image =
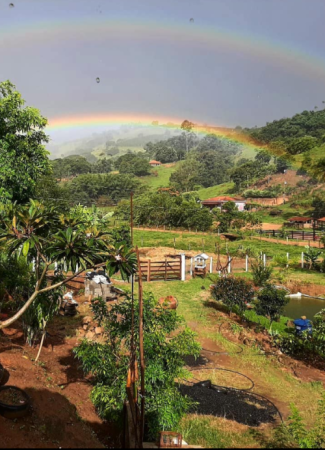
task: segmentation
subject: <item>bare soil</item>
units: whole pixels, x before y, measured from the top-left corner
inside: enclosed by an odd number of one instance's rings
[[[38,348],[31,348],[25,344],[19,323],[15,327],[0,334],[0,362],[8,372],[7,384],[21,388],[30,396],[32,403],[32,409],[30,414],[23,418],[11,421],[0,416],[0,448],[88,448],[121,447],[120,435],[114,426],[100,419],[90,399],[90,394],[92,387],[90,379],[84,378],[78,362],[73,355],[73,349],[78,343],[76,329],[81,326],[82,316],[78,316],[74,318],[58,316],[48,331],[50,335],[46,340],[41,356],[39,365],[34,362]]]

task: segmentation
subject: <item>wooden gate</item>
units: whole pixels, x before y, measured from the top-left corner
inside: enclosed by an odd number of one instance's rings
[[[142,277],[142,279],[149,282],[152,281],[163,281],[180,280],[182,279],[181,266],[181,257],[177,257],[175,260],[155,261],[148,260],[146,261],[140,261]]]

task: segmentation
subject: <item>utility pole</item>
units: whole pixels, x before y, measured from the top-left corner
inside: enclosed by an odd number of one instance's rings
[[[133,191],[131,191],[130,196],[130,205],[131,215],[130,220],[131,236],[131,244],[133,248]]]

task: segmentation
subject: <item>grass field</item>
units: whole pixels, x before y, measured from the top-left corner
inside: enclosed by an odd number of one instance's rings
[[[254,392],[264,395],[275,403],[285,418],[289,415],[289,404],[295,404],[309,425],[313,423],[318,400],[322,392],[321,383],[303,381],[293,375],[289,369],[285,370],[276,358],[262,355],[256,347],[243,346],[243,352],[238,355],[238,346],[226,339],[219,328],[220,324],[227,320],[232,324],[232,320],[216,309],[211,307],[211,302],[207,302],[210,296],[208,288],[211,281],[207,279],[194,279],[187,282],[174,281],[169,283],[161,282],[144,283],[145,292],[151,291],[157,298],[161,296],[172,295],[176,296],[179,302],[178,313],[184,317],[187,323],[197,334],[198,341],[204,346],[216,344],[223,351],[231,353],[224,358],[218,355],[209,355],[210,365],[237,371],[252,378],[255,383]],[[262,447],[256,439],[256,435],[253,429],[222,417],[216,417],[209,415],[189,414],[181,422],[179,429],[186,441],[193,445],[200,445],[206,448],[255,448]],[[194,372],[195,379],[204,380],[210,379],[216,384],[241,388],[243,384],[243,380],[231,373],[204,370]],[[255,430],[268,435],[272,425],[263,425]],[[239,332],[242,328],[240,324],[234,323],[234,333]]]
[[[156,189],[160,187],[165,187],[169,186],[169,180],[172,173],[176,170],[179,163],[176,163],[172,165],[168,163],[168,168],[164,165],[155,168],[152,170],[158,172],[158,176],[151,175],[146,177],[142,177],[140,180],[149,187]]]
[[[234,186],[232,182],[228,182],[230,183],[226,183],[214,186],[207,188],[203,188],[197,191],[199,197],[203,200],[214,197],[228,194],[228,192],[232,190]]]
[[[226,250],[235,251],[239,248],[245,249],[250,248],[264,253],[268,256],[273,257],[279,255],[285,256],[289,252],[292,258],[300,258],[303,248],[298,246],[288,245],[284,243],[270,242],[254,239],[245,238],[234,242],[227,242],[223,240],[220,241],[216,234],[193,233],[150,231],[135,229],[134,232],[135,245],[142,247],[174,247],[179,250],[194,250],[200,252],[205,251],[211,253],[215,252],[216,243],[220,242],[221,253],[226,255]]]

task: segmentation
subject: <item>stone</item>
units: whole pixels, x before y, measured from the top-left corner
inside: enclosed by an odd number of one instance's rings
[[[86,332],[83,330],[79,330],[79,334],[78,332],[79,337],[83,338],[84,336],[85,338]]]
[[[103,328],[101,327],[96,327],[95,329],[95,333],[96,335],[100,335],[103,334]]]
[[[86,325],[83,325],[83,330],[87,331],[88,329],[88,325],[84,324]]]

